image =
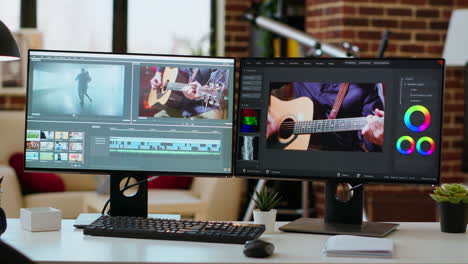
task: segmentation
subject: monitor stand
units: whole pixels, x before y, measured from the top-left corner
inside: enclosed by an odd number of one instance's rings
[[[109,215],[114,216],[125,216],[148,217],[148,184],[147,180],[136,186],[138,189],[136,193],[130,196],[126,196],[121,190],[125,187],[125,183],[128,177],[133,178],[138,182],[145,180],[148,176],[145,174],[139,174],[133,173],[129,174],[123,173],[112,173],[110,177],[110,197],[111,198]]]
[[[398,224],[385,223],[367,222],[362,222],[363,206],[363,199],[364,187],[359,184],[351,184],[332,181],[327,181],[326,186],[325,199],[326,203],[324,219],[312,218],[301,218],[281,227],[280,230],[288,232],[310,233],[323,234],[340,234],[379,237],[383,237],[387,235],[397,228]]]

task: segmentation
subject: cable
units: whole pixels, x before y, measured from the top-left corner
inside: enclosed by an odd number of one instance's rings
[[[127,180],[123,189],[119,191],[122,193],[129,189],[133,187],[142,184],[140,183],[148,182],[152,181],[158,178],[160,176],[153,176],[148,178],[130,185],[128,185],[129,181],[130,181],[130,177],[127,177]],[[102,215],[106,214],[105,213],[105,211],[108,205],[111,201],[111,198],[109,198],[106,202],[101,212]]]

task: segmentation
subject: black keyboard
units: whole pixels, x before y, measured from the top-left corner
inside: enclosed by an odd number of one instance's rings
[[[227,222],[201,221],[185,220],[174,220],[151,218],[114,216],[114,217],[103,215],[85,228],[84,235],[117,237],[170,240],[206,242],[243,244],[247,241],[256,239],[263,233],[265,229],[264,225],[246,224],[242,224]]]

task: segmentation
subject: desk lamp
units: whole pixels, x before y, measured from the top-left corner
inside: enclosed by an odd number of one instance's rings
[[[0,22],[0,61],[4,61],[19,60],[20,56],[19,50],[17,44],[8,28],[6,26],[1,20]],[[0,236],[6,229],[6,217],[4,211],[0,206]],[[0,182],[1,184],[1,179]]]
[[[4,61],[17,60],[20,58],[20,53],[17,44],[10,31],[2,21],[0,21],[0,61]]]
[[[464,125],[468,123],[468,101],[468,44],[468,31],[466,30],[468,27],[468,9],[458,9],[453,11],[450,22],[444,48],[443,55],[446,61],[446,65],[449,66],[465,67],[464,70],[465,104]],[[463,172],[468,172],[468,126],[465,125],[464,140]]]

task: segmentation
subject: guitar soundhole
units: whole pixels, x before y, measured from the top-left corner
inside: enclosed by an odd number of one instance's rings
[[[293,133],[294,129],[294,125],[295,123],[293,119],[289,118],[286,118],[281,124],[279,130],[279,138],[284,139],[286,139],[290,137]]]

